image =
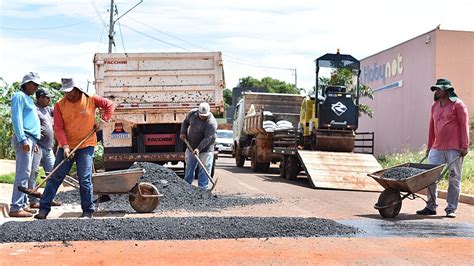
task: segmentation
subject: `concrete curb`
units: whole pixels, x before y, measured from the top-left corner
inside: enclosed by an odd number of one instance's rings
[[[461,193],[460,195],[459,202],[462,203],[472,205],[474,205],[474,195],[472,195]],[[446,199],[447,197],[447,191],[443,190],[438,190],[438,198]],[[420,194],[427,195],[427,189],[424,189],[419,192],[416,194]]]

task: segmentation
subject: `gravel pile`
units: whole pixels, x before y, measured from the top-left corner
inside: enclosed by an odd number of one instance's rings
[[[157,164],[149,163],[136,163],[131,168],[143,168],[147,171],[139,181],[153,183],[163,195],[155,212],[160,211],[175,211],[184,210],[196,212],[211,211],[216,211],[227,208],[270,203],[276,202],[275,199],[267,197],[257,197],[253,198],[247,197],[237,194],[225,196],[218,196],[208,191],[190,185],[177,175],[172,170]],[[111,195],[112,201],[99,204],[100,209],[108,211],[120,211],[135,212],[130,205],[127,195]],[[59,193],[55,198],[67,204],[80,203],[80,197],[78,189]]]
[[[100,240],[176,240],[240,238],[294,237],[346,236],[361,233],[357,228],[341,224],[327,219],[307,218],[275,217],[189,217],[177,218],[166,217],[160,218],[74,219],[65,219],[19,222],[7,222],[0,226],[0,242],[36,242],[59,241]]]
[[[385,171],[381,178],[387,179],[398,180],[404,180],[408,178],[416,175],[425,171],[424,169],[415,168],[411,167],[396,167]]]

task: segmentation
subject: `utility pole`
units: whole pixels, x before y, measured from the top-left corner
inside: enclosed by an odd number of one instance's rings
[[[143,0],[142,0],[123,14],[115,20],[113,18],[115,4],[114,6],[114,0],[111,0],[110,13],[109,32],[108,38],[109,37],[108,53],[112,53],[112,45],[115,45],[114,38],[114,24],[121,18],[130,11],[143,2]]]
[[[294,84],[295,84],[295,88],[297,88],[297,69],[295,68],[291,70],[295,71],[294,72],[295,79]]]
[[[108,53],[112,53],[112,45],[114,42],[114,25],[113,16],[114,4],[114,0],[111,0],[110,13],[109,31],[109,35],[108,36],[109,38]]]

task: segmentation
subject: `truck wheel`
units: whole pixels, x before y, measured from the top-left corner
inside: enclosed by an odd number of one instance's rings
[[[287,160],[288,156],[286,155],[282,155],[281,158],[279,170],[280,172],[280,177],[282,178],[286,178],[286,168]]]
[[[257,161],[256,146],[254,146],[252,147],[251,156],[251,170],[254,172],[259,172],[260,170],[260,165]]]
[[[242,150],[238,147],[237,146],[235,153],[235,158],[236,166],[239,167],[243,167],[245,162],[245,158],[241,155]]]
[[[286,178],[290,180],[296,180],[299,172],[298,158],[295,156],[288,156],[288,158],[286,164]]]
[[[260,163],[259,166],[260,172],[267,173],[268,173],[268,172],[270,168],[270,162],[265,162],[267,163]]]

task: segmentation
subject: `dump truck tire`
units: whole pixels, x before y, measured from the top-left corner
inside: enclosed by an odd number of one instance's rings
[[[251,152],[251,170],[254,172],[259,172],[260,170],[260,164],[257,163],[257,157],[256,150],[256,146],[253,146]]]
[[[280,173],[279,173],[281,178],[286,178],[286,165],[288,156],[286,155],[282,155],[281,158],[279,169]]]
[[[298,158],[295,156],[288,156],[288,158],[286,164],[286,178],[289,180],[296,180],[299,172],[299,165]]]
[[[245,162],[245,158],[241,155],[241,151],[243,151],[238,147],[236,147],[235,156],[235,160],[237,168],[238,167],[243,167]]]

